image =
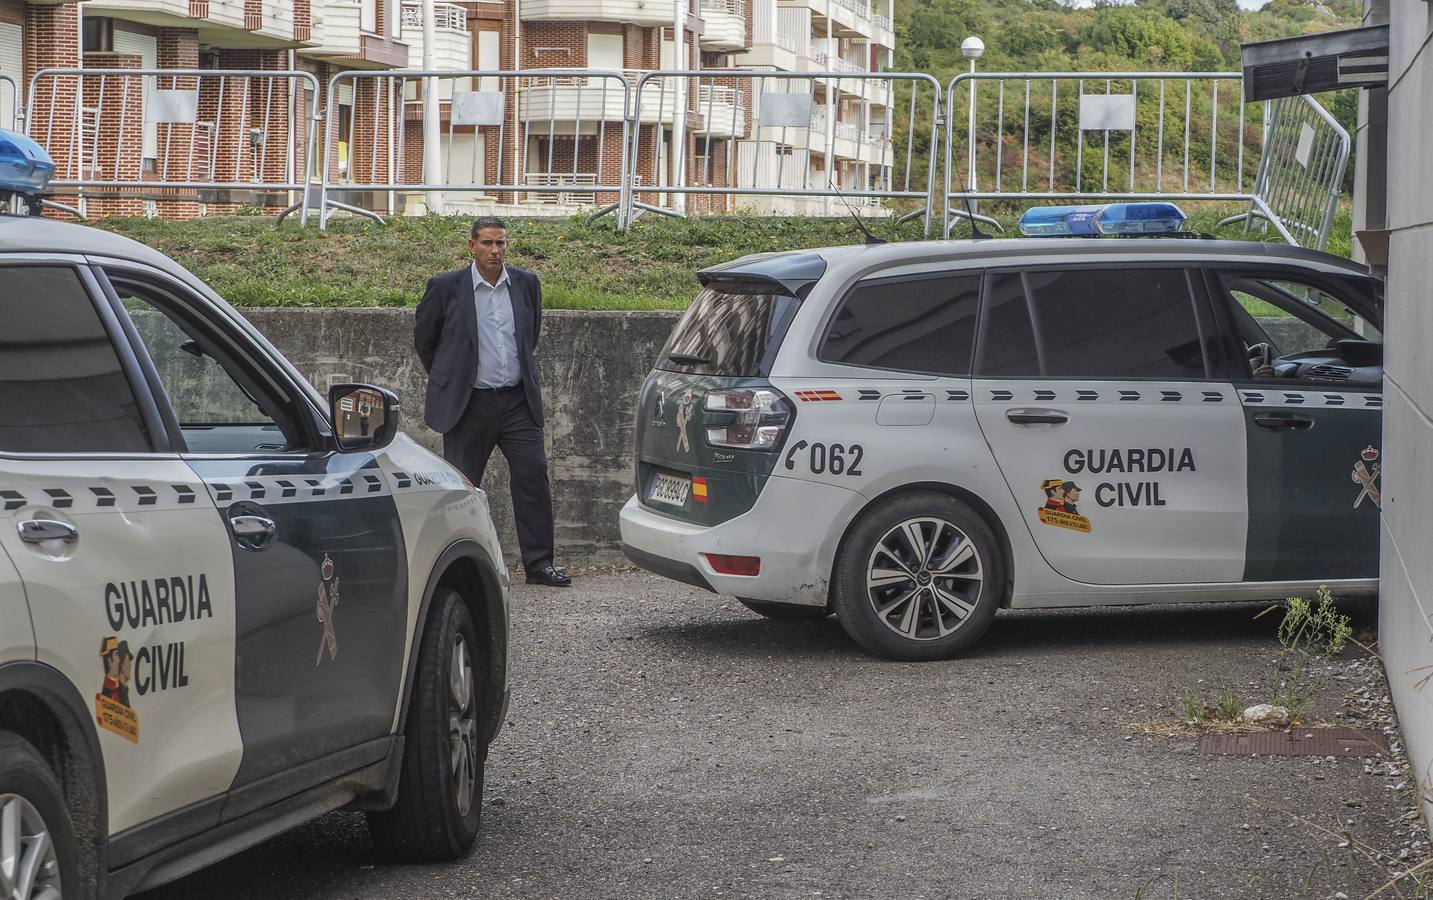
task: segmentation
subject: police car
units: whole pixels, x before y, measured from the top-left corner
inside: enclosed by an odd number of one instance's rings
[[[382,387],[337,383],[323,397],[249,324],[192,274],[142,244],[94,229],[38,218],[0,215],[0,897],[117,897],[166,882],[332,809],[364,809],[376,847],[389,858],[447,860],[468,852],[479,827],[484,763],[508,702],[508,581],[484,495],[444,462],[398,433],[398,399]],[[0,163],[10,189],[38,190],[45,177],[43,152],[16,135],[0,135]]]
[[[1326,584],[1346,596],[1376,590],[1379,515],[1382,287],[1363,267],[1323,253],[1269,244],[1192,239],[1026,239],[868,245],[750,256],[699,273],[704,289],[676,327],[642,390],[636,424],[637,490],[620,515],[627,557],[653,572],[735,597],[772,619],[817,618],[833,612],[851,637],[873,654],[909,660],[945,658],[973,645],[1000,609],[1285,597]],[[1170,204],[1037,210],[1023,222],[1027,234],[1155,234],[1178,230],[1184,215]]]

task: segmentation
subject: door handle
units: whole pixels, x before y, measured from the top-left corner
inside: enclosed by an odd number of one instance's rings
[[[264,549],[273,539],[277,531],[276,523],[271,519],[263,516],[250,514],[241,514],[230,517],[229,522],[235,538],[244,546],[250,549]]]
[[[60,540],[68,543],[76,541],[78,537],[78,531],[74,526],[64,522],[47,519],[31,519],[17,523],[17,527],[21,540],[27,543],[39,543],[50,540]]]
[[[1294,413],[1274,412],[1254,414],[1253,420],[1258,426],[1274,430],[1304,430],[1310,428],[1314,423],[1312,418]]]
[[[1008,410],[1005,417],[1012,423],[1018,425],[1062,425],[1068,423],[1070,416],[1061,410],[1040,408],[1021,408]]]

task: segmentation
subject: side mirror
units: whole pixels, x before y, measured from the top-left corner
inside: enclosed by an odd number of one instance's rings
[[[336,384],[329,388],[330,412],[334,436],[339,449],[344,451],[377,450],[390,444],[397,432],[400,416],[400,403],[396,394],[384,388],[361,384]]]

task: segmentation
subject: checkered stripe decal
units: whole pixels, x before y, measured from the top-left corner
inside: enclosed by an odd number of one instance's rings
[[[11,484],[0,488],[0,512],[12,512],[31,505],[78,513],[111,510],[143,511],[186,508],[197,503],[199,494],[189,484],[153,483],[111,483],[102,485],[86,484],[77,479],[49,485],[42,483]]]
[[[252,502],[260,504],[301,503],[352,497],[386,496],[392,493],[384,472],[371,469],[344,475],[310,474],[261,475],[230,479],[211,479],[206,481],[206,486],[216,504],[222,507],[238,502]]]
[[[1361,409],[1382,409],[1383,401],[1381,394],[1346,391],[1342,392],[1305,390],[1292,391],[1282,390],[1257,390],[1242,388],[1238,392],[1241,405],[1248,407],[1293,407]]]
[[[985,382],[975,382],[973,389],[974,399],[980,402],[1023,404],[1117,404],[1173,404],[1196,405],[1230,403],[1236,402],[1235,390],[1219,384],[1200,385],[1154,383],[1132,386],[1127,382],[1120,386],[1104,383],[1073,384],[1069,383],[1045,384],[1026,382]]]

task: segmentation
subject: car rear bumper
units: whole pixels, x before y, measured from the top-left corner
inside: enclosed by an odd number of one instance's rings
[[[809,605],[826,604],[834,547],[846,524],[865,501],[856,492],[830,485],[772,476],[751,511],[716,526],[696,525],[654,512],[633,496],[621,511],[620,524],[624,553],[635,565],[668,578],[719,593],[750,599]],[[717,573],[705,555],[709,554],[760,557],[760,573],[754,577]]]

